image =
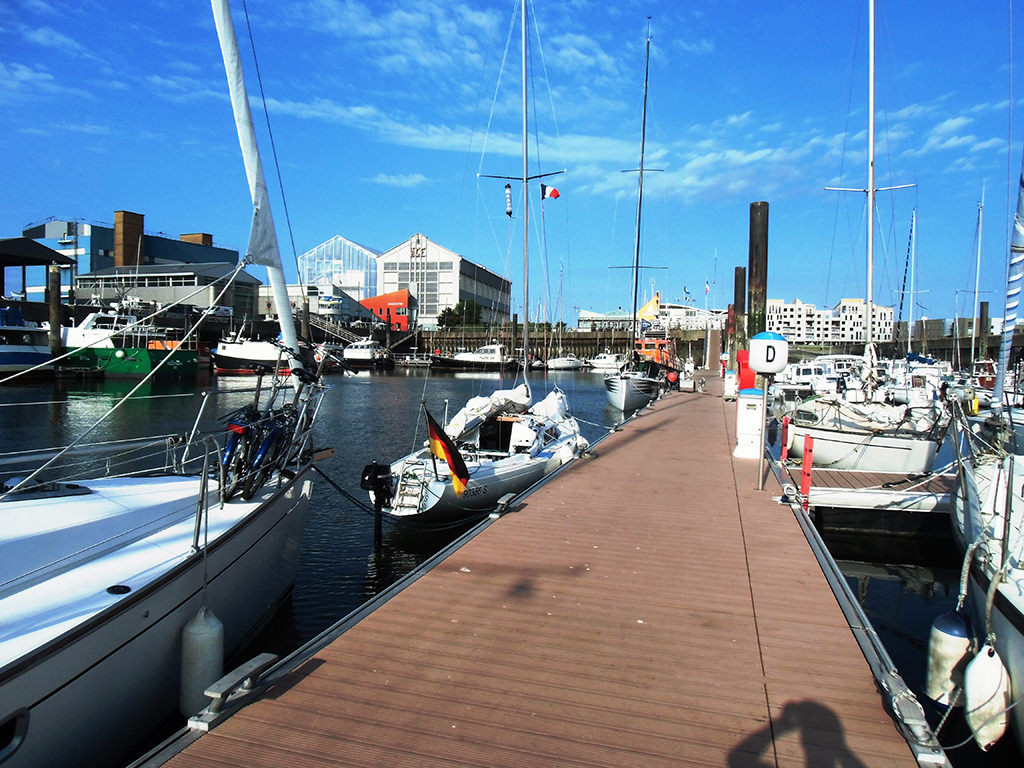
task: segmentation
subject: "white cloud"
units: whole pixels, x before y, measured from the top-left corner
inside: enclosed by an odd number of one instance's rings
[[[59,32],[51,27],[40,27],[29,29],[23,29],[22,34],[23,39],[32,44],[61,51],[61,52],[78,56],[92,56],[85,47],[72,38]]]
[[[52,74],[40,68],[34,68],[17,63],[6,63],[0,59],[0,101],[9,101],[16,97],[28,95],[34,93],[56,93],[61,90]]]
[[[936,126],[932,130],[932,134],[935,136],[957,132],[958,131],[971,123],[973,119],[966,117],[948,118]]]
[[[708,39],[693,40],[695,41],[681,40],[674,41],[673,46],[686,53],[705,55],[713,54],[715,51],[715,45],[713,41]]]
[[[590,36],[578,33],[564,33],[554,37],[546,49],[549,59],[564,72],[581,74],[598,71],[607,75],[616,75],[617,69],[614,58],[605,52],[597,41]]]
[[[427,177],[421,174],[385,174],[381,173],[369,181],[382,185],[403,188],[408,188],[420,185],[428,181]]]

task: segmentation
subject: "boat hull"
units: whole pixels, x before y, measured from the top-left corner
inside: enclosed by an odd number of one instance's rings
[[[1006,481],[1008,474],[1019,478],[1024,471],[1024,457],[1014,456],[1004,460],[1015,464],[1012,470],[994,460],[975,468],[970,461],[962,462],[963,473],[961,490],[953,495],[952,526],[954,535],[962,551],[975,542],[980,542],[971,564],[966,607],[970,615],[972,632],[980,645],[984,638],[986,609],[991,582],[1001,558],[1003,512],[1006,508]],[[1015,700],[1024,693],[1024,573],[1018,561],[1015,567],[1009,567],[1002,582],[993,595],[991,614],[992,630],[995,634],[994,646],[1010,677],[1011,699]],[[1017,705],[1009,711],[1010,722],[1018,744],[1024,744],[1024,713]],[[1014,492],[1011,504],[1011,514],[1019,515],[1024,506],[1024,498],[1020,492]],[[1011,524],[1010,550],[1016,552],[1020,548],[1019,529],[1015,524]],[[1021,489],[1018,481],[1014,488]]]
[[[867,471],[882,471],[912,474],[931,472],[939,444],[934,440],[919,437],[886,435],[882,434],[834,430],[791,424],[788,428],[788,455],[792,458],[803,458],[805,450],[805,441],[808,436],[813,438],[813,467]]]
[[[623,375],[613,375],[605,377],[604,382],[609,403],[615,408],[621,411],[633,411],[646,405],[652,401],[659,395],[660,387],[658,380],[646,377]]]
[[[220,374],[232,374],[251,375],[256,373],[257,366],[263,366],[272,370],[278,360],[271,361],[231,356],[214,352],[211,355],[216,372]],[[278,369],[281,374],[289,374],[289,367],[286,363]]]
[[[456,371],[460,372],[469,371],[488,372],[511,371],[518,370],[519,364],[514,361],[497,362],[493,361],[483,361],[461,360],[451,357],[439,355],[431,355],[429,363],[431,368],[440,371]]]
[[[178,350],[172,354],[170,350],[139,347],[90,347],[76,349],[67,360],[72,365],[100,369],[105,377],[131,379],[145,377],[160,365],[161,361],[168,360],[156,372],[157,378],[195,378],[198,373],[198,352],[187,350]]]
[[[0,344],[0,374],[7,374],[25,371],[40,365],[48,366],[40,370],[50,374],[51,370],[49,366],[52,357],[48,349],[30,345],[22,345]]]
[[[477,518],[494,509],[503,496],[522,492],[557,468],[564,462],[556,455],[538,458],[532,458],[525,454],[520,454],[470,468],[470,480],[462,496],[457,496],[449,478],[442,476],[432,477],[424,483],[423,496],[418,512],[390,510],[390,516],[400,520],[404,518],[415,519],[417,524],[440,525]],[[393,465],[392,470],[397,475],[402,469],[403,460]],[[429,458],[419,453],[415,458],[429,462]],[[440,471],[447,473],[447,468],[441,466]]]
[[[312,483],[303,473],[278,492],[269,488],[251,502],[231,502],[250,505],[253,509],[210,543],[205,561],[201,553],[184,555],[174,565],[146,583],[147,573],[136,577],[143,583],[86,621],[0,669],[0,701],[15,709],[24,707],[28,725],[24,740],[4,766],[123,764],[177,711],[181,658],[181,632],[204,602],[204,568],[208,575],[205,599],[224,626],[225,657],[237,652],[272,615],[293,584]],[[187,519],[181,522],[188,529],[194,521]]]
[[[557,358],[548,361],[545,367],[549,370],[580,370],[583,366],[583,361],[576,359]]]
[[[344,357],[344,362],[345,366],[354,370],[393,370],[395,367],[395,362],[393,358],[389,357],[371,358],[354,358]]]

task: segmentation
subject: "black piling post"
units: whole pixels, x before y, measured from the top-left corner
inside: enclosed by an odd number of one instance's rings
[[[766,297],[768,254],[768,224],[769,204],[763,201],[750,203],[750,217],[747,301],[747,322],[746,333],[748,339],[766,330]]]

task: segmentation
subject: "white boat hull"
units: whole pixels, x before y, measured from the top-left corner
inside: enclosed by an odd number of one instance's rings
[[[788,455],[793,458],[803,458],[805,449],[805,438],[810,435],[813,439],[813,466],[824,468],[905,473],[910,474],[931,472],[938,448],[937,442],[923,437],[895,436],[873,433],[834,430],[796,425],[791,423],[788,428]]]
[[[981,543],[974,556],[970,573],[967,607],[971,620],[971,628],[979,646],[984,642],[987,593],[996,569],[1001,561],[1003,512],[1006,508],[1006,469],[998,472],[999,462],[989,461],[977,467],[965,460],[963,487],[953,495],[953,530],[962,550],[980,538]],[[994,646],[1010,677],[1012,701],[1024,694],[1024,571],[1013,553],[1020,552],[1021,534],[1019,519],[1024,510],[1020,481],[1015,479],[1014,486],[1017,490],[1011,502],[1011,515],[1019,521],[1012,524],[1009,545],[1011,566],[996,591],[991,613],[995,641]],[[1010,723],[1019,744],[1024,744],[1024,712],[1017,706],[1010,709]],[[1024,477],[1024,457],[1009,457],[1014,463],[1013,478]]]
[[[555,456],[531,458],[524,453],[489,462],[469,466],[470,480],[461,498],[456,494],[443,461],[438,464],[438,477],[431,474],[424,484],[422,500],[417,511],[398,507],[390,509],[388,513],[397,518],[415,518],[418,523],[429,525],[445,524],[476,517],[495,508],[503,496],[522,492],[560,466],[564,460]],[[424,452],[395,463],[391,470],[397,476],[403,469],[403,461],[425,462],[422,467],[432,464],[429,455]]]
[[[605,377],[604,382],[609,403],[615,408],[624,412],[633,411],[646,405],[658,397],[660,390],[659,380],[645,377],[621,374]]]
[[[33,598],[32,591],[54,591],[71,582],[80,591],[95,590],[96,596],[86,607],[90,615],[75,614],[82,599],[73,595],[37,620],[41,627],[33,634],[20,626],[2,638],[6,643],[38,643],[38,647],[15,659],[6,652],[0,674],[0,718],[24,707],[28,726],[23,742],[3,766],[121,764],[177,710],[180,671],[181,631],[203,603],[204,566],[208,575],[207,602],[223,624],[225,655],[238,651],[285,598],[294,580],[312,483],[300,475],[277,497],[270,486],[249,502],[235,501],[210,511],[208,558],[191,551],[195,512],[143,538],[125,543],[124,551],[104,554],[14,595],[2,595],[0,610],[9,616]],[[106,580],[132,588],[126,595],[108,594]],[[3,502],[2,514],[15,514],[19,502]],[[178,478],[194,486],[192,509],[198,490],[198,478]],[[49,631],[50,639],[35,637]]]
[[[577,358],[573,357],[563,357],[559,358],[553,358],[547,361],[546,366],[547,370],[580,370],[583,366],[583,362]]]

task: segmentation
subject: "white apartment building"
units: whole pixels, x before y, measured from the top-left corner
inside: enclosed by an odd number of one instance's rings
[[[843,299],[832,309],[819,309],[798,299],[792,304],[776,299],[769,299],[766,303],[766,330],[781,334],[791,343],[827,344],[838,343],[863,343],[865,339],[866,302],[862,299]],[[891,342],[893,338],[894,309],[889,307],[872,304],[872,340],[879,343]]]

